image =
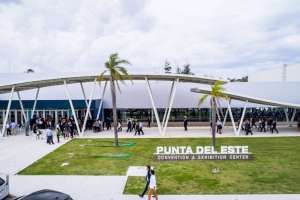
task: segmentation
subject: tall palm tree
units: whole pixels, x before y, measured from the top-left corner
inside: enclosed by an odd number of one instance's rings
[[[116,102],[116,89],[117,87],[120,93],[121,91],[119,84],[120,80],[123,84],[125,79],[131,79],[126,68],[121,65],[125,65],[124,64],[130,65],[129,61],[122,59],[120,59],[117,53],[114,53],[109,56],[109,58],[107,62],[105,62],[105,66],[106,70],[105,70],[98,76],[97,80],[99,81],[103,80],[103,78],[104,74],[108,72],[109,74],[109,80],[110,84],[112,101],[113,111],[113,124],[115,140],[115,145],[118,146],[119,144],[118,139],[118,135],[117,126],[118,120]]]
[[[228,97],[225,93],[224,95],[225,88],[223,87],[223,83],[220,81],[216,81],[211,87],[211,94],[206,94],[200,97],[199,101],[199,105],[203,103],[209,96],[210,98],[211,113],[212,129],[212,146],[215,147],[216,143],[216,137],[215,139],[216,133],[216,113],[218,108],[217,103],[220,99],[228,99]]]

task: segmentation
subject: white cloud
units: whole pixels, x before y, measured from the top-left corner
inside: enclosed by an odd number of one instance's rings
[[[129,59],[133,65],[128,68],[132,71],[161,71],[163,64],[166,59],[175,65],[179,66],[190,62],[193,72],[232,76],[236,76],[262,68],[278,66],[284,63],[293,63],[300,62],[299,52],[300,48],[300,24],[298,20],[300,16],[300,3],[296,0],[253,0],[249,1],[231,0],[226,1],[222,0],[201,1],[197,0],[151,0],[147,1],[137,0],[91,0],[87,1],[73,0],[48,0],[38,1],[34,0],[12,1],[0,1],[0,71],[8,70],[14,72],[20,72],[25,70],[26,66],[30,66],[38,71],[100,71],[107,56],[113,52],[119,52],[121,57]]]

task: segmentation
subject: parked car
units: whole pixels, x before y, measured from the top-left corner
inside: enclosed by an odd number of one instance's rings
[[[9,177],[7,176],[0,175],[0,200],[1,200],[8,196],[9,192]]]
[[[37,191],[25,196],[20,197],[15,200],[73,200],[70,196],[61,192],[56,191],[52,190],[45,189],[43,190]]]

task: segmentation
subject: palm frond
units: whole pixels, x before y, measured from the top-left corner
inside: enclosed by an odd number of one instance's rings
[[[101,74],[96,77],[96,81],[100,81],[100,82],[104,80],[104,75],[107,71],[108,70],[104,70]]]
[[[200,106],[202,103],[203,105],[203,103],[209,96],[210,95],[206,94],[202,96],[201,96],[198,102],[198,106]]]
[[[132,64],[128,61],[124,59],[120,60],[118,60],[116,61],[116,65],[125,64],[130,65]]]

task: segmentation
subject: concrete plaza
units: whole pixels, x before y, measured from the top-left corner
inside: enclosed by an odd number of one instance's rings
[[[25,136],[21,132],[19,135],[2,138],[0,140],[0,173],[5,174],[10,174],[10,189],[11,193],[17,196],[27,194],[40,189],[53,189],[70,194],[75,199],[93,200],[96,199],[113,200],[126,199],[130,200],[141,199],[136,195],[123,195],[123,191],[127,180],[127,176],[48,176],[16,175],[16,173],[62,145],[70,140],[62,140],[61,143],[53,145],[46,144],[45,138],[38,140],[33,135],[29,136]],[[202,200],[206,199],[211,200],[254,200],[258,199],[275,200],[287,199],[292,200],[300,199],[300,195],[285,195],[280,195],[163,195],[159,196],[160,199],[171,200],[175,199],[194,200]],[[191,127],[188,132],[183,131],[182,127],[169,127],[166,136],[159,135],[156,128],[145,128],[145,135],[138,136],[134,136],[134,133],[127,133],[123,130],[120,134],[120,138],[138,138],[179,137],[210,137],[210,129],[207,127]],[[239,136],[242,137],[273,137],[300,136],[300,132],[297,131],[295,127],[291,128],[284,128],[280,127],[280,134],[260,133],[255,132],[253,136]],[[113,138],[113,131],[106,131],[98,133],[88,132],[83,138]],[[233,137],[232,128],[226,127],[222,135],[217,135],[217,137]]]

